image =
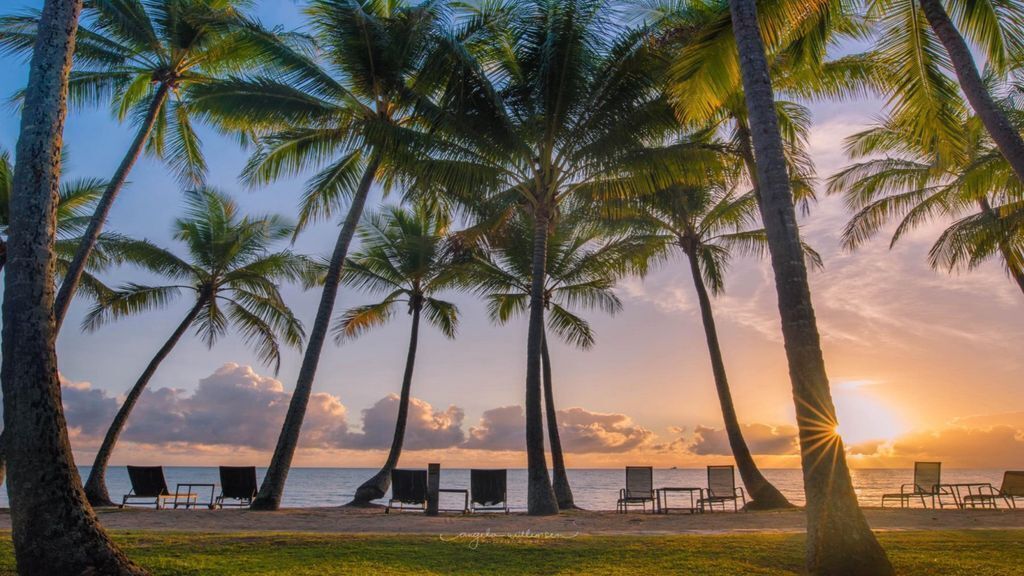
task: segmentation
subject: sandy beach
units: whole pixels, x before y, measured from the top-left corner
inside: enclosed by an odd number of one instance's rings
[[[548,532],[606,535],[718,534],[759,532],[774,533],[802,532],[806,527],[803,510],[763,512],[720,513],[696,515],[682,514],[658,515],[634,513],[624,515],[609,511],[575,511],[547,517],[531,517],[522,513],[502,514],[443,514],[437,517],[428,517],[416,512],[385,514],[379,509],[323,508],[297,508],[271,512],[254,512],[247,510],[159,510],[134,508],[130,509],[101,509],[97,511],[104,526],[111,529],[176,532],[187,531],[218,533],[243,532],[301,532],[333,534],[430,534]],[[879,509],[864,509],[870,525],[878,531],[910,531],[984,529],[1024,529],[1024,510],[981,510]],[[0,529],[10,529],[9,510],[1,510]]]

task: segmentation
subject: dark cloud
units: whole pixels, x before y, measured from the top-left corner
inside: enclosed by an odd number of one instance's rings
[[[460,407],[452,406],[443,411],[435,411],[429,403],[416,398],[411,398],[403,447],[410,450],[451,448],[460,444],[466,439],[462,427],[464,412]],[[362,411],[362,433],[350,433],[345,445],[350,448],[388,449],[392,442],[400,397],[395,394],[389,394],[369,408]]]
[[[591,412],[582,408],[570,408],[558,411],[560,437],[565,451],[573,453],[607,453],[624,452],[647,445],[654,440],[654,433],[637,425],[626,415]],[[501,451],[523,449],[525,433],[525,420],[523,407],[517,405],[496,408],[484,412],[477,426],[471,427],[463,448]]]
[[[119,404],[117,400],[107,395],[105,391],[92,388],[89,383],[69,381],[61,377],[62,401],[70,433],[75,436],[102,437],[116,413]]]
[[[743,426],[743,435],[749,448],[753,454],[772,455],[785,455],[797,453],[797,429],[792,426],[772,426],[756,423]],[[696,455],[732,455],[725,429],[697,426],[694,430],[694,437],[688,448],[689,452]]]

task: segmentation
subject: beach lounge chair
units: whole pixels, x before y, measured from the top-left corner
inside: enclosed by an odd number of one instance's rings
[[[385,513],[389,513],[392,508],[404,510],[410,507],[423,511],[427,509],[427,470],[417,470],[394,469],[391,473],[391,487],[392,495],[385,509]]]
[[[616,510],[620,513],[627,513],[630,506],[640,506],[645,512],[647,503],[651,504],[651,513],[655,512],[655,495],[653,487],[653,467],[648,467],[626,466],[626,488],[621,488]]]
[[[735,478],[735,467],[731,465],[707,466],[708,487],[705,496],[699,500],[701,511],[713,512],[715,506],[719,504],[724,512],[727,503],[732,502],[735,511],[742,509],[738,503],[742,502],[744,509],[746,505],[744,488],[736,485]]]
[[[215,505],[219,507],[229,506],[246,507],[250,505],[258,490],[256,474],[256,468],[252,466],[243,467],[219,466],[221,489],[221,494],[216,498]]]
[[[503,469],[494,470],[476,469],[471,469],[470,474],[470,508],[472,512],[483,511],[504,511],[507,515],[509,511],[507,497],[507,470]]]
[[[173,495],[169,493],[162,467],[158,466],[126,466],[132,487],[130,492],[123,496],[121,507],[123,508],[134,501],[143,501],[138,503],[147,505],[154,504],[157,510],[163,508],[165,502],[183,498],[193,502],[198,497],[193,493]]]
[[[1024,499],[1024,471],[1005,471],[1001,486],[997,489],[991,485],[983,486],[979,493],[963,496],[963,502],[964,506],[978,507],[977,506],[996,508],[997,499],[1002,499],[1009,508],[1016,508],[1015,500],[1019,498]]]
[[[928,507],[927,499],[931,499],[931,505],[934,509],[936,502],[936,498],[946,493],[941,490],[941,462],[914,462],[914,478],[913,483],[901,485],[901,491],[897,493],[887,493],[882,496],[882,507],[884,508],[887,501],[898,500],[901,508],[909,507],[912,499],[919,499],[923,507]]]

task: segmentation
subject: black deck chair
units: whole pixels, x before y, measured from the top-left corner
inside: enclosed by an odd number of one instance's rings
[[[250,505],[258,490],[256,474],[256,468],[252,466],[237,467],[233,466],[219,466],[221,486],[221,494],[216,498],[215,505],[219,507],[229,506],[246,507]],[[226,503],[226,499],[234,502]]]
[[[941,495],[950,493],[944,491],[941,486],[941,462],[914,462],[914,478],[913,483],[901,485],[900,493],[887,493],[882,496],[882,507],[885,507],[886,502],[892,500],[899,500],[901,508],[909,507],[912,499],[919,499],[923,507],[928,507],[927,499],[931,500],[932,509],[936,507],[936,497],[941,506]]]
[[[471,487],[470,507],[472,512],[481,511],[504,511],[507,515],[509,511],[507,497],[507,469],[471,469],[470,473]]]
[[[416,470],[394,469],[391,473],[391,485],[392,495],[384,512],[388,514],[393,507],[402,510],[407,509],[406,505],[416,505],[412,509],[426,510],[427,504],[427,470]]]
[[[620,490],[620,494],[616,506],[617,512],[624,513],[628,512],[629,506],[640,506],[645,512],[647,503],[651,504],[652,513],[656,511],[653,484],[653,467],[626,466],[626,488]]]
[[[1006,471],[1001,484],[998,489],[989,484],[981,488],[978,493],[965,496],[963,500],[964,506],[977,507],[977,506],[997,508],[997,499],[1002,499],[1008,508],[1016,508],[1016,502],[1017,498],[1024,499],[1024,471]]]
[[[714,510],[715,505],[720,505],[724,511],[727,502],[733,502],[734,511],[740,510],[739,502],[742,501],[744,509],[746,505],[745,493],[742,487],[736,486],[735,479],[735,467],[731,465],[722,466],[707,466],[708,486],[705,497],[699,501],[702,511],[710,512]]]
[[[147,505],[152,504],[158,509],[162,509],[164,501],[174,499],[175,495],[169,493],[162,467],[158,466],[126,466],[132,487],[130,492],[123,496],[121,507],[124,507],[134,500],[142,500],[141,504]]]

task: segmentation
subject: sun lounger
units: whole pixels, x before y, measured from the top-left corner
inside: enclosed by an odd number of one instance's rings
[[[702,511],[713,512],[716,505],[720,505],[723,511],[728,503],[732,503],[735,511],[741,510],[740,501],[746,507],[745,492],[743,488],[735,484],[735,467],[731,465],[707,466],[708,487],[705,496],[699,502]]]
[[[197,495],[191,492],[183,494],[170,494],[167,486],[162,467],[158,466],[127,466],[129,477],[132,487],[130,492],[123,496],[121,508],[133,503],[148,505],[154,505],[158,509],[163,508],[165,502],[185,499],[190,502],[198,499]]]
[[[909,507],[912,500],[919,499],[923,507],[927,507],[929,498],[933,509],[936,505],[936,499],[945,493],[941,485],[941,462],[914,462],[914,479],[912,484],[902,484],[900,493],[887,493],[882,496],[882,507],[885,507],[886,501],[899,500],[901,508]]]
[[[392,495],[385,509],[385,513],[389,513],[391,509],[405,510],[410,508],[425,511],[427,507],[427,470],[416,470],[394,469],[391,473],[391,487]]]
[[[979,493],[963,496],[963,505],[973,507],[978,506],[996,508],[998,499],[1002,499],[1009,508],[1016,508],[1015,499],[1020,498],[1024,499],[1024,471],[1005,471],[1001,486],[997,489],[990,484],[982,488]]]
[[[471,512],[484,511],[503,511],[507,514],[509,510],[507,498],[507,469],[494,470],[472,469],[470,473],[471,494],[470,501]]]
[[[617,512],[627,513],[630,506],[640,506],[645,512],[647,503],[651,503],[651,512],[655,512],[655,496],[653,486],[653,467],[646,467],[626,466],[626,487],[620,490],[620,494],[617,503]]]
[[[227,466],[219,467],[221,486],[221,493],[217,498],[215,504],[219,507],[229,506],[246,507],[250,505],[258,490],[256,475],[256,470],[254,466],[241,467]]]

